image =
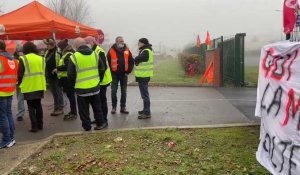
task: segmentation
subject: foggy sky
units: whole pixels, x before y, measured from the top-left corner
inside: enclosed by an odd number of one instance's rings
[[[155,45],[162,44],[174,47],[182,47],[188,43],[195,41],[198,33],[203,43],[207,29],[210,33],[212,38],[222,36],[230,36],[236,33],[246,33],[246,46],[250,48],[254,45],[266,44],[269,40],[280,40],[282,24],[282,13],[274,10],[282,10],[283,0],[146,0],[86,0],[90,5],[90,12],[94,27],[102,29],[112,43],[115,37],[120,35],[124,37],[126,43],[135,44],[139,38],[144,37],[148,38],[151,43]],[[3,10],[5,13],[20,7],[32,1],[30,0],[2,0],[4,3]],[[44,5],[46,0],[38,0]]]

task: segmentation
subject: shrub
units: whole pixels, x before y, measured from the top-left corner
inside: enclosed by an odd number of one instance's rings
[[[203,74],[205,71],[205,61],[204,57],[196,54],[194,54],[181,53],[178,58],[181,65],[187,74],[190,65],[193,64],[195,65],[195,74]]]

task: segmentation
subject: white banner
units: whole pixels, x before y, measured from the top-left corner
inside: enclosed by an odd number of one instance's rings
[[[300,114],[299,110],[300,104],[300,42],[293,42],[285,41],[267,45],[262,49],[259,67],[259,77],[257,95],[257,99],[255,115],[261,118],[260,141],[256,157],[260,164],[264,166],[268,171],[275,175],[300,175]]]

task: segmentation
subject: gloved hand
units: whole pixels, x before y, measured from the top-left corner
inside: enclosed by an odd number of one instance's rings
[[[57,68],[53,69],[51,73],[53,74],[57,73],[57,69],[55,69]]]

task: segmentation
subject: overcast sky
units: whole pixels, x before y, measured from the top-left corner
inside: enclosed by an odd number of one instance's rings
[[[203,42],[205,40],[205,36],[207,29],[211,34],[211,38],[222,36],[229,36],[239,32],[247,34],[246,38],[248,47],[257,44],[265,43],[271,40],[279,40],[281,36],[282,20],[282,13],[275,10],[282,10],[283,0],[146,0],[86,0],[90,7],[90,12],[93,22],[93,27],[101,28],[112,42],[116,36],[120,35],[124,36],[125,41],[131,44],[136,43],[139,38],[146,37],[155,45],[159,43],[174,47],[182,47],[188,43],[196,40],[196,35],[199,34]],[[32,1],[30,0],[0,0],[4,3],[3,12],[9,12]],[[45,0],[38,0],[45,5]]]

